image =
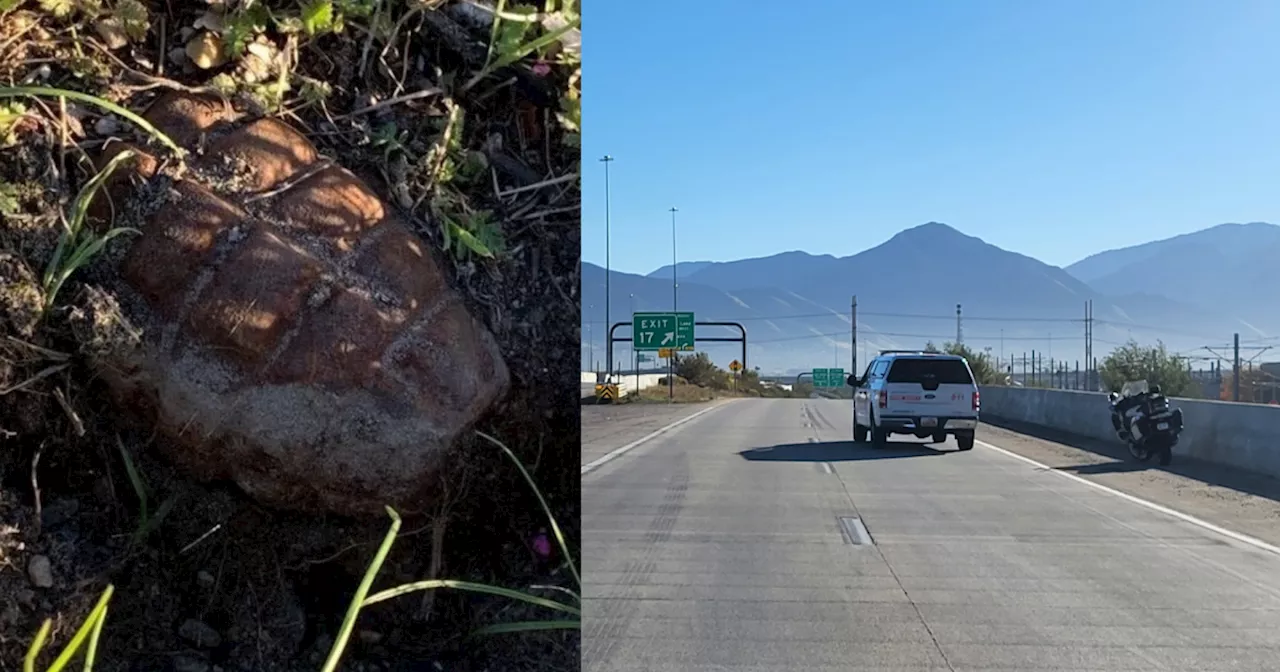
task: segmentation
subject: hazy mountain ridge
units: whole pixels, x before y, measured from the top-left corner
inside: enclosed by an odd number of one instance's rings
[[[1068,271],[1104,295],[1115,296],[1127,293],[1147,294],[1198,306],[1212,306],[1215,312],[1230,316],[1228,331],[1238,331],[1251,337],[1263,336],[1277,328],[1274,306],[1280,305],[1280,286],[1272,269],[1280,258],[1280,226],[1261,222],[1245,224],[1223,224],[1192,233],[1092,255],[1067,267]]]
[[[758,259],[702,263],[694,271],[680,265],[679,309],[696,311],[698,320],[740,321],[748,330],[750,363],[768,371],[850,364],[850,299],[859,295],[859,360],[881,348],[915,348],[927,341],[954,340],[956,303],[962,306],[964,340],[968,345],[1014,356],[1035,350],[1037,355],[1073,361],[1083,355],[1084,301],[1094,300],[1096,357],[1130,337],[1150,343],[1160,338],[1176,350],[1229,341],[1232,331],[1246,331],[1233,315],[1160,290],[1167,278],[1148,284],[1127,280],[1087,284],[1063,269],[1000,248],[935,221],[903,231],[875,247],[845,258],[791,251]],[[671,266],[648,275],[612,274],[612,321],[627,322],[633,300],[636,310],[670,310],[672,302]],[[602,362],[604,270],[584,262],[583,269],[584,343],[591,331]],[[739,345],[698,345],[726,362],[740,353]],[[629,345],[619,344],[621,359],[630,358]],[[1130,256],[1148,261],[1162,252]],[[730,335],[699,329],[699,336]],[[629,337],[629,329],[621,328],[616,335]]]

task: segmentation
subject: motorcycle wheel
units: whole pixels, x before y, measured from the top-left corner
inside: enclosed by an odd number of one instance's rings
[[[1159,449],[1159,455],[1158,464],[1161,466],[1168,466],[1172,460],[1172,453],[1171,446],[1165,445]]]
[[[1128,444],[1128,449],[1131,456],[1136,460],[1140,462],[1147,462],[1151,457],[1151,451],[1140,446],[1135,441],[1130,441]]]

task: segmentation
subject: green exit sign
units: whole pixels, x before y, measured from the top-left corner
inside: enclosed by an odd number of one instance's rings
[[[670,348],[680,351],[694,351],[694,312],[674,312],[658,313],[633,313],[633,348],[642,351],[653,351]]]
[[[813,383],[815,387],[822,388],[832,388],[843,387],[847,384],[845,372],[843,368],[814,368],[812,372]]]

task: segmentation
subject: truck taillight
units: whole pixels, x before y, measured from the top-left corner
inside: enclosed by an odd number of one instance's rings
[[[974,412],[978,412],[980,408],[980,394],[976,389],[972,396],[972,409]]]
[[[887,399],[888,401],[887,391],[882,390],[878,392],[877,398],[878,402],[878,407],[882,409],[887,408]]]

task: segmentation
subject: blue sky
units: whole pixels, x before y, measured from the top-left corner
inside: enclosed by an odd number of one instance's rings
[[[1280,3],[1273,0],[812,0],[805,2],[677,2],[644,5],[598,0],[584,10],[583,260],[605,264],[603,154],[616,157],[611,166],[612,268],[643,274],[671,262],[670,207],[678,206],[680,260],[730,260],[794,250],[846,256],[879,244],[900,230],[936,219],[1001,247],[1062,266],[1103,249],[1135,244],[1235,221],[1280,221]]]

